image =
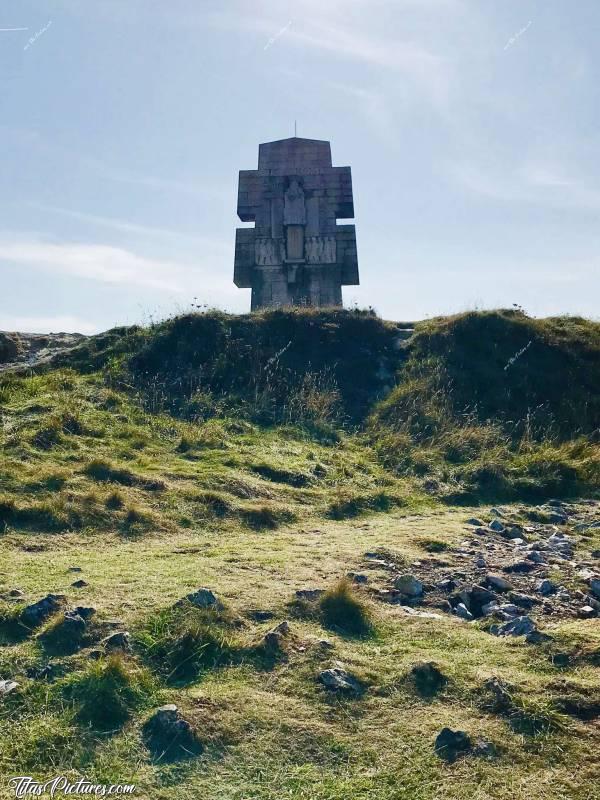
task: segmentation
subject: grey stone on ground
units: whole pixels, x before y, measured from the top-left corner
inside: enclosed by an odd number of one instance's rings
[[[25,594],[22,590],[18,589],[13,589],[8,592],[8,597],[12,599],[19,599],[25,596]]]
[[[311,602],[317,600],[325,593],[325,589],[302,589],[296,591],[296,596],[298,599],[307,601]]]
[[[89,585],[85,580],[81,579],[79,579],[71,584],[72,587],[79,588],[83,588],[88,586]]]
[[[318,678],[327,690],[344,693],[359,693],[362,687],[357,678],[343,668],[335,667],[323,671],[319,674]]]
[[[593,595],[600,599],[600,578],[592,578],[590,581],[590,589]]]
[[[26,673],[27,677],[38,680],[45,679],[50,679],[54,677],[56,673],[56,666],[53,662],[49,662],[42,666],[35,666],[28,669]]]
[[[155,759],[166,761],[179,760],[199,755],[204,748],[191,724],[181,716],[176,705],[170,704],[158,708],[144,724],[142,730],[145,743]]]
[[[10,693],[18,688],[19,683],[11,680],[0,680],[0,696],[4,696]]]
[[[476,518],[469,518],[466,522],[466,524],[475,526],[479,527],[483,527],[484,523],[480,520]]]
[[[444,592],[448,592],[453,591],[456,587],[456,582],[452,579],[448,578],[440,581],[435,585],[436,588]]]
[[[546,597],[556,593],[558,587],[554,582],[549,579],[543,579],[536,588],[537,592]]]
[[[29,627],[33,628],[37,627],[63,608],[66,603],[66,597],[62,595],[48,594],[47,596],[23,609],[20,615],[20,619],[23,624]]]
[[[182,606],[186,599],[188,601],[198,608],[218,610],[222,609],[224,607],[210,588],[202,587],[197,590],[187,595],[184,599],[177,601],[176,606]]]
[[[494,590],[502,592],[511,590],[513,587],[511,583],[503,577],[499,575],[490,573],[485,576],[485,583],[490,586]]]
[[[283,640],[289,635],[290,631],[289,622],[284,621],[269,631],[268,631],[263,640],[266,648],[270,650],[277,650],[281,649]]]
[[[472,748],[472,743],[470,737],[464,731],[454,731],[449,728],[444,728],[438,735],[435,741],[434,748],[436,755],[450,763],[456,761],[459,757],[464,756],[471,752]]]
[[[524,574],[528,573],[532,571],[536,568],[536,564],[530,561],[526,560],[518,560],[503,567],[503,571],[510,574]]]
[[[130,635],[128,631],[120,631],[109,635],[102,640],[102,644],[105,652],[119,651],[127,652],[131,650]]]
[[[545,558],[539,551],[535,550],[530,552],[526,555],[526,559],[534,563],[539,564],[543,564],[547,562]]]
[[[485,616],[489,615],[495,612],[498,608],[498,602],[494,600],[484,605],[481,609],[481,613]]]
[[[464,603],[460,602],[454,608],[454,613],[460,618],[470,621],[475,619]]]
[[[368,576],[363,573],[347,572],[347,576],[353,583],[360,584],[366,584],[368,581]]]
[[[493,519],[489,524],[489,529],[495,532],[499,532],[500,533],[504,532],[505,528],[504,524],[497,519]]]
[[[537,632],[537,628],[533,620],[528,616],[519,616],[512,620],[508,621],[501,625],[492,625],[489,632],[497,636],[526,636],[531,634]]]
[[[498,713],[504,713],[510,710],[513,704],[512,697],[509,685],[496,677],[492,677],[484,682],[482,689],[487,696],[484,702],[484,707],[488,710]]]
[[[408,597],[417,597],[423,594],[423,585],[414,575],[407,573],[397,577],[394,582],[394,587],[402,594]]]
[[[96,609],[93,607],[81,606],[77,606],[73,608],[73,612],[78,615],[85,620],[89,620],[96,613]]]
[[[535,598],[528,595],[516,592],[510,592],[508,598],[510,602],[522,608],[528,609],[532,608],[534,604],[541,602]]]

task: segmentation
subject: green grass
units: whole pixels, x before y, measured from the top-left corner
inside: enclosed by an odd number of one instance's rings
[[[389,572],[363,557],[368,550],[400,565],[449,559],[464,539],[467,516],[488,516],[489,504],[509,501],[522,519],[538,513],[528,502],[596,492],[599,481],[597,375],[598,324],[575,319],[533,320],[511,312],[468,314],[418,324],[414,338],[398,348],[396,326],[365,313],[297,311],[233,317],[218,313],[187,316],[149,328],[119,329],[85,341],[59,365],[34,375],[0,377],[3,426],[0,430],[0,539],[3,557],[0,579],[0,678],[18,680],[19,688],[0,702],[0,798],[10,797],[5,775],[82,774],[104,783],[135,782],[141,797],[184,800],[251,797],[260,800],[373,800],[490,798],[494,800],[589,800],[595,796],[597,723],[583,718],[597,699],[600,637],[597,621],[545,619],[552,641],[538,647],[494,637],[445,613],[439,618],[412,616],[370,594],[389,583]],[[175,765],[154,758],[144,738],[144,724],[156,706],[174,702],[201,736],[204,752]],[[87,635],[73,647],[64,644],[59,615],[34,635],[19,624],[20,609],[50,592],[68,595],[69,605],[91,605],[98,609]],[[444,725],[496,743],[497,756],[445,765],[433,753],[434,738]],[[318,681],[320,671],[340,664],[358,678],[365,691],[351,699],[329,694]],[[130,630],[132,652],[104,658],[98,640],[113,629]],[[214,590],[226,610],[207,612],[177,601],[204,585]],[[264,654],[264,634],[287,618],[290,630],[276,658]],[[418,684],[414,667],[431,660],[445,677],[434,692]],[[485,686],[493,676],[511,687],[509,706],[491,706]],[[574,533],[581,554],[600,547],[600,530]],[[326,589],[315,603],[296,603],[297,589]],[[369,582],[357,588],[341,577],[365,571]],[[44,680],[31,677],[51,660],[55,671]],[[504,366],[531,338],[535,342],[505,371]],[[557,667],[552,658],[568,652],[569,666]],[[15,603],[7,594],[16,587],[26,594]],[[70,585],[79,577],[89,585],[79,590]],[[585,588],[574,576],[572,589]]]
[[[373,627],[372,614],[365,601],[358,596],[347,579],[342,579],[322,596],[319,601],[321,616],[324,626],[334,631],[353,636],[365,636],[373,633]]]
[[[148,706],[155,689],[152,679],[144,671],[127,664],[122,657],[115,655],[90,664],[83,670],[66,678],[55,688],[65,700],[75,708],[75,718],[80,724],[100,733],[114,733],[122,727],[135,710]]]

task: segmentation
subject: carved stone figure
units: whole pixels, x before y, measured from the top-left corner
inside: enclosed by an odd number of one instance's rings
[[[305,193],[297,180],[293,179],[285,193],[284,198],[284,225],[306,225]]]

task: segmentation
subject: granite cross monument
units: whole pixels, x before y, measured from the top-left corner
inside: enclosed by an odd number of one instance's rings
[[[336,219],[354,218],[351,167],[332,167],[330,142],[294,137],[259,145],[258,170],[240,170],[239,179],[237,213],[241,220],[255,222],[254,227],[236,229],[234,282],[238,288],[252,288],[251,310],[290,305],[325,306],[342,306],[341,286],[359,284],[355,229],[354,225],[338,225]]]

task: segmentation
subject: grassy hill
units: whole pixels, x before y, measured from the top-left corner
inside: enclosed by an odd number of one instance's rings
[[[5,557],[0,574],[0,679],[19,683],[0,700],[0,775],[86,775],[102,783],[137,783],[139,798],[420,798],[594,798],[600,644],[598,618],[579,618],[590,581],[581,571],[597,569],[600,462],[600,324],[576,318],[533,320],[516,311],[475,312],[413,324],[384,322],[369,312],[302,310],[231,316],[216,312],[181,317],[147,328],[122,328],[82,340],[35,369],[15,368],[0,374],[0,538]],[[492,517],[488,505],[502,503],[503,518],[545,540],[552,531],[553,499],[567,501],[562,528],[574,542],[575,557],[514,579],[521,593],[535,591],[527,582],[545,571],[571,594],[544,612],[540,601],[532,613],[551,638],[537,644],[491,636],[484,618],[467,624],[448,611],[435,586],[443,579],[479,583],[486,571],[471,565],[480,552],[499,570],[518,552],[510,540],[487,529],[474,544],[470,516]],[[203,753],[177,759],[154,752],[144,724],[160,703],[176,703],[196,733]],[[446,764],[433,751],[434,737],[446,724],[495,743],[495,753]],[[317,675],[339,663],[354,674],[361,690],[349,695],[326,691]],[[410,571],[427,585],[424,602],[399,603],[393,585],[396,575]],[[24,624],[23,608],[50,592],[67,597],[40,625]],[[443,686],[429,696],[412,674],[419,661],[434,661],[444,676]],[[215,592],[222,605],[206,611],[180,599],[203,586]],[[502,709],[489,696],[492,677],[511,686]],[[94,607],[90,621],[65,623],[64,608]],[[264,634],[285,619],[291,629],[273,649]],[[127,629],[130,644],[111,653],[105,638]],[[330,590],[315,601],[296,596],[298,589]],[[366,583],[338,583],[348,573],[365,575]],[[6,362],[16,354],[5,342]]]

